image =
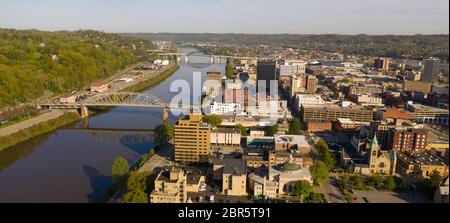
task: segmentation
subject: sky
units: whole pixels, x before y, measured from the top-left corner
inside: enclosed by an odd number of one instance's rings
[[[0,28],[35,29],[51,31],[62,30],[92,29],[108,32],[166,32],[189,33],[244,33],[267,34],[289,33],[296,34],[449,34],[449,0],[443,0],[69,0],[0,0]]]

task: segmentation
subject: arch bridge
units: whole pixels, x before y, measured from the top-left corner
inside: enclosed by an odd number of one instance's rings
[[[145,93],[125,92],[119,92],[115,93],[102,93],[96,94],[84,100],[73,103],[43,103],[39,104],[39,106],[51,109],[58,109],[62,110],[67,109],[75,109],[79,110],[82,117],[88,117],[88,107],[138,107],[157,108],[161,108],[163,111],[163,119],[165,122],[168,121],[169,116],[168,112],[170,109],[185,110],[189,111],[194,107],[190,105],[174,104],[170,104],[166,103],[157,97],[153,95]]]

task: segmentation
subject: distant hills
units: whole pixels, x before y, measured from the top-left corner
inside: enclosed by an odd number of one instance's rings
[[[433,56],[448,61],[449,49],[449,35],[351,35],[339,35],[335,34],[313,35],[287,34],[219,34],[205,33],[201,34],[191,33],[130,33],[121,35],[143,37],[150,40],[167,41],[171,41],[180,43],[187,42],[192,42],[252,45],[269,45],[282,46],[310,50],[315,50],[348,54],[355,54],[371,56],[379,56],[397,58],[421,59]]]
[[[68,92],[79,89],[99,79],[105,78],[117,71],[141,60],[145,60],[152,56],[146,50],[155,48],[151,41],[131,37],[127,37],[88,30],[72,32],[46,32],[35,30],[24,30],[0,29],[0,107],[19,104],[29,102],[44,95],[53,95]]]

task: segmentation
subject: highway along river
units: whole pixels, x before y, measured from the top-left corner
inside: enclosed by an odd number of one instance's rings
[[[118,156],[124,156],[130,163],[135,163],[152,148],[151,140],[147,140],[139,133],[134,132],[110,131],[116,129],[149,130],[163,123],[162,118],[162,113],[161,109],[133,108],[118,108],[89,118],[89,127],[94,130],[82,129],[83,122],[75,123],[48,134],[43,135],[24,142],[0,152],[0,203],[6,202],[57,203],[79,203],[96,202],[112,184],[111,167],[114,159]],[[193,72],[200,71],[203,75],[208,71],[219,71],[224,73],[224,64],[207,64],[193,63],[202,59],[189,59],[190,63],[182,62],[179,70],[163,82],[145,91],[160,98],[167,103],[178,93],[170,93],[170,86],[173,81],[181,79],[192,83]],[[180,49],[181,53],[191,51],[194,49]],[[177,117],[170,116],[170,122],[175,122]],[[137,138],[143,141],[132,140]]]

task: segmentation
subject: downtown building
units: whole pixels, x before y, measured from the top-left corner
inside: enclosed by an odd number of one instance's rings
[[[327,106],[305,105],[301,105],[301,114],[302,120],[306,123],[310,121],[330,121],[334,122],[341,118],[351,119],[351,121],[368,123],[372,121],[374,114],[373,110],[362,107],[342,107],[333,105]]]
[[[211,127],[209,124],[202,122],[202,114],[192,114],[188,116],[179,120],[175,125],[175,161],[185,163],[192,163],[207,162],[211,152],[210,136],[211,132]]]
[[[439,78],[440,66],[441,65],[440,60],[434,58],[430,58],[430,59],[425,60],[424,65],[424,69],[422,73],[421,80],[427,82],[431,82],[433,83],[438,82]]]
[[[257,64],[257,87],[259,90],[259,82],[261,81],[266,83],[266,91],[269,92],[271,85],[271,81],[275,81],[278,80],[277,75],[276,62],[273,60],[259,60]],[[274,87],[278,88],[278,85]],[[270,90],[274,90],[276,89],[272,89]]]

